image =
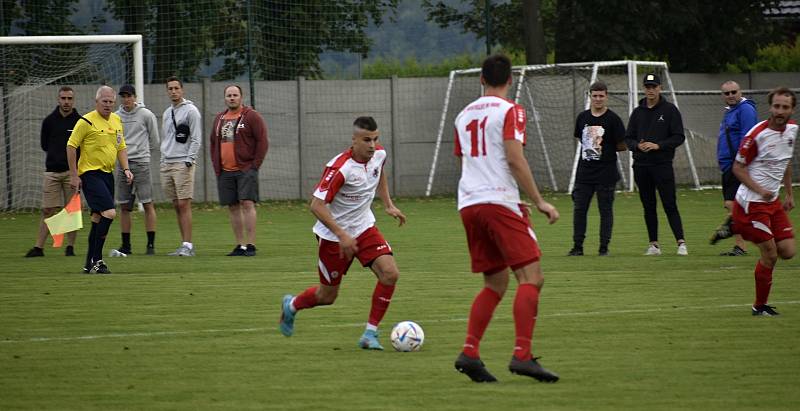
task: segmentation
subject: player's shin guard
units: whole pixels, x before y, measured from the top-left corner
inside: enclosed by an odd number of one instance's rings
[[[104,244],[113,219],[111,219],[101,216],[100,220],[97,224],[96,234],[94,248],[94,261],[98,261],[102,259],[102,255],[103,249]]]
[[[372,297],[372,302],[368,320],[368,324],[369,324],[377,328],[388,309],[393,294],[396,286],[394,285],[387,285],[377,282]]]
[[[318,287],[314,286],[307,289],[300,294],[295,297],[292,304],[293,308],[297,311],[314,307],[318,304],[316,293]]]
[[[474,358],[479,358],[479,348],[480,342],[487,327],[492,318],[494,310],[502,299],[501,295],[489,288],[484,288],[474,299],[471,309],[468,322],[467,336],[463,348],[463,352],[468,356]]]
[[[517,290],[513,306],[513,314],[516,334],[514,352],[514,357],[522,361],[528,361],[532,359],[531,350],[531,342],[535,325],[538,310],[539,290],[534,284],[520,284]]]
[[[762,264],[759,259],[755,268],[755,282],[756,296],[754,306],[759,306],[767,303],[772,283],[772,279],[773,267],[768,267]]]

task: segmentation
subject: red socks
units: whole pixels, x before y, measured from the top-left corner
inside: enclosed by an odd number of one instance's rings
[[[513,307],[513,314],[515,326],[516,340],[515,338],[514,356],[519,360],[524,361],[528,361],[532,358],[531,349],[531,342],[535,325],[538,309],[539,295],[540,291],[534,284],[520,284],[517,290]]]
[[[463,352],[468,356],[474,358],[479,358],[479,345],[485,331],[492,318],[495,309],[501,300],[502,297],[497,293],[489,288],[483,288],[474,299],[471,309],[468,322],[467,336],[463,348]]]
[[[773,267],[767,267],[762,264],[760,260],[759,260],[755,268],[755,281],[756,297],[754,305],[755,306],[763,305],[767,303],[772,283],[772,279]]]
[[[372,297],[372,303],[370,313],[369,312],[368,324],[372,325],[376,327],[378,326],[385,314],[391,301],[391,298],[395,289],[395,285],[385,285],[377,281]]]
[[[317,305],[317,299],[315,294],[318,287],[314,286],[307,289],[300,294],[295,297],[292,305],[295,309],[297,311],[304,309],[311,308]]]

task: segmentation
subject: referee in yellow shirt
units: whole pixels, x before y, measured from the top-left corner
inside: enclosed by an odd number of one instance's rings
[[[96,94],[96,109],[82,117],[74,127],[67,144],[67,154],[70,176],[70,185],[77,191],[83,190],[84,196],[91,211],[92,224],[88,239],[89,243],[84,272],[89,273],[109,274],[110,271],[102,259],[104,243],[111,224],[116,215],[114,199],[113,169],[118,158],[128,184],[132,183],[134,177],[129,168],[126,146],[123,134],[123,128],[120,117],[113,112],[116,100],[116,92],[110,87],[101,85]],[[80,149],[80,159],[77,160],[77,149]]]

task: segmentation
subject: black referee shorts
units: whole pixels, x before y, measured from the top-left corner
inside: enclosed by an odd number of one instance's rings
[[[114,199],[114,183],[113,174],[98,170],[89,170],[80,175],[83,194],[92,213],[100,213],[107,210],[115,208]]]

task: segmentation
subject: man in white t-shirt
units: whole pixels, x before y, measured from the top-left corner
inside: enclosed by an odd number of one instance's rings
[[[513,355],[508,368],[512,373],[531,377],[540,381],[553,382],[558,380],[558,375],[542,367],[531,353],[531,341],[537,314],[539,295],[544,281],[539,261],[541,253],[528,217],[528,207],[520,200],[520,186],[532,201],[537,210],[546,215],[549,223],[554,223],[559,217],[558,211],[541,197],[523,152],[525,140],[526,113],[524,108],[505,98],[512,81],[511,63],[507,57],[500,55],[489,56],[483,63],[480,81],[484,88],[484,95],[465,107],[455,120],[455,155],[461,159],[461,175],[458,192],[458,208],[465,228],[473,273],[483,273],[484,287],[474,299],[469,316],[466,341],[454,367],[475,382],[496,382],[496,378],[486,370],[478,351],[481,338],[508,286],[510,266],[519,284],[513,305],[516,340]]]
[[[794,143],[798,133],[798,125],[790,119],[796,105],[796,97],[792,91],[786,88],[778,88],[768,94],[770,118],[753,126],[742,141],[733,166],[733,173],[741,183],[737,192],[732,213],[733,221],[730,233],[741,234],[743,239],[753,242],[760,249],[760,257],[755,268],[755,301],[752,307],[752,315],[774,316],[779,314],[774,307],[767,304],[772,282],[772,274],[778,258],[789,259],[795,255],[795,242],[792,225],[787,214],[794,206],[792,187],[791,164]],[[778,198],[781,184],[785,190],[783,202]]]
[[[376,193],[381,198],[386,213],[404,224],[406,217],[392,202],[383,168],[387,155],[383,147],[378,144],[379,130],[373,117],[360,117],[355,120],[351,147],[328,162],[311,200],[311,211],[318,220],[313,229],[319,241],[319,258],[318,263],[319,285],[310,287],[297,296],[287,295],[283,297],[279,330],[287,337],[293,335],[294,321],[297,311],[321,305],[334,304],[342,278],[356,257],[363,266],[371,269],[378,280],[372,296],[372,304],[366,328],[358,343],[362,349],[383,350],[378,340],[378,326],[389,306],[399,274],[391,248],[375,225],[375,218],[370,207]]]

